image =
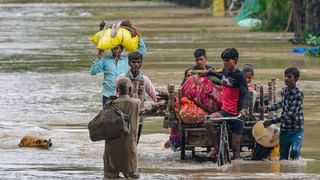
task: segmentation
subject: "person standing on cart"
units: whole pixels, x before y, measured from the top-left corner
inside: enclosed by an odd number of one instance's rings
[[[247,82],[243,74],[236,66],[238,61],[239,55],[238,51],[234,48],[227,48],[222,52],[221,57],[223,61],[224,65],[222,76],[222,106],[220,111],[210,114],[210,118],[230,117],[234,117],[239,115],[246,117],[248,113],[249,101],[249,96]],[[243,121],[236,119],[227,120],[232,132],[232,143],[233,159],[240,159],[240,143],[241,137],[243,130]],[[218,151],[218,141],[215,140],[215,130],[212,124],[207,123],[206,126],[209,139],[214,147],[209,152],[207,156],[212,158],[216,156]]]

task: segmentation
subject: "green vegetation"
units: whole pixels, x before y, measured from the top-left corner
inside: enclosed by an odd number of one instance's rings
[[[303,35],[303,37],[305,40],[306,44],[314,46],[316,46],[320,45],[320,36],[316,36],[310,33],[306,33],[306,35]]]
[[[306,44],[312,46],[317,46],[319,47],[310,48],[306,50],[306,55],[309,56],[320,57],[320,36],[316,36],[308,32],[303,32],[303,35],[302,36]]]
[[[284,31],[287,25],[288,17],[291,5],[291,0],[258,0],[260,6],[261,6],[259,11],[257,14],[257,18],[262,20],[260,24],[255,28],[254,27],[253,31],[268,31],[275,32]]]

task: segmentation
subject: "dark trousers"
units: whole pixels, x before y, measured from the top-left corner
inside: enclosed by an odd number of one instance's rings
[[[252,155],[252,160],[263,160],[267,159],[271,152],[272,152],[273,148],[273,147],[270,148],[261,146],[260,144],[256,143],[255,148]]]

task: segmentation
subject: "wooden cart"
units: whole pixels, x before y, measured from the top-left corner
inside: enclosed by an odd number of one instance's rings
[[[201,152],[208,152],[213,145],[210,143],[204,123],[198,124],[186,124],[176,116],[174,108],[175,108],[175,97],[179,97],[179,91],[176,90],[174,85],[168,85],[168,92],[166,96],[165,106],[162,105],[162,113],[157,113],[165,115],[164,116],[163,128],[173,128],[178,129],[182,137],[181,142],[181,148],[180,146],[181,153],[180,158],[182,160],[186,159],[186,151],[190,151],[193,159],[196,155],[197,149],[205,149]],[[254,149],[255,145],[255,141],[252,135],[252,129],[254,125],[257,121],[262,120],[266,117],[271,118],[275,114],[267,114],[262,111],[264,106],[268,105],[276,100],[275,85],[275,81],[273,78],[272,81],[268,83],[268,90],[266,93],[263,86],[259,86],[258,89],[259,90],[258,95],[255,101],[251,101],[249,112],[249,118],[243,120],[244,128],[241,140],[241,151],[250,151]],[[229,153],[232,139],[231,133],[223,117],[220,121],[215,121],[214,125],[216,126],[217,132],[215,136],[216,140],[219,141],[220,147],[217,161],[218,165],[222,165],[226,163],[230,163],[230,158]],[[153,108],[159,110],[160,105],[158,108]],[[250,98],[252,95],[250,92]],[[157,112],[154,109],[153,112]]]

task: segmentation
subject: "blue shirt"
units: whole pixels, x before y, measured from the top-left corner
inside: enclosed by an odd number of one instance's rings
[[[103,86],[103,96],[107,97],[112,96],[116,94],[116,90],[115,86],[116,78],[121,74],[126,72],[131,68],[128,64],[128,58],[127,56],[123,56],[121,55],[119,59],[117,65],[115,62],[113,57],[111,56],[106,56],[101,59],[98,59],[94,60],[91,66],[90,73],[92,75],[97,75],[97,74],[102,72],[104,73]],[[139,45],[139,50],[138,48],[139,53],[144,54],[145,54],[146,50],[146,46],[142,38],[140,38]]]

